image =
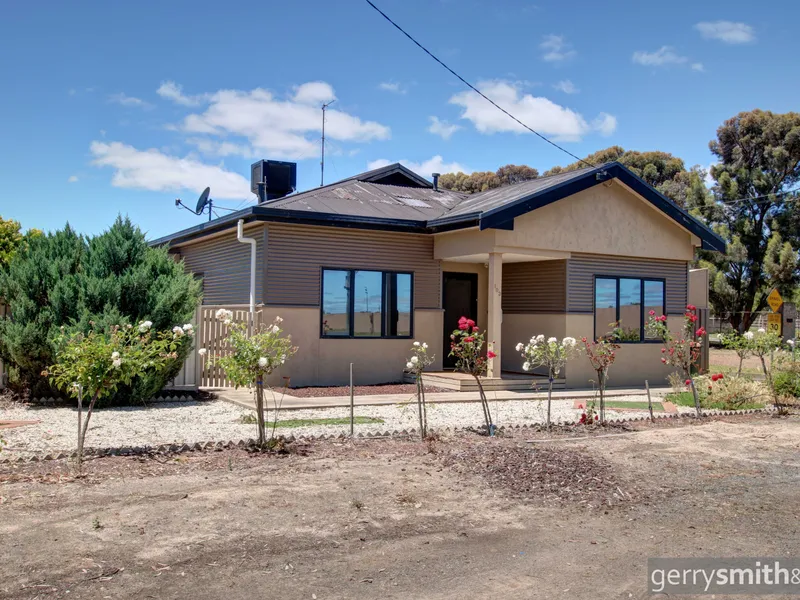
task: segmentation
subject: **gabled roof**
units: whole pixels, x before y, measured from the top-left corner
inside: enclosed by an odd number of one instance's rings
[[[514,218],[589,188],[609,179],[616,178],[681,226],[701,239],[703,249],[725,251],[725,242],[706,226],[622,165],[615,162],[595,167],[589,167],[470,195],[446,190],[434,190],[431,183],[397,163],[369,171],[332,184],[260,204],[151,242],[152,245],[177,244],[233,227],[238,219],[249,221],[276,221],[330,226],[401,231],[423,233],[434,233],[470,227],[513,229]]]

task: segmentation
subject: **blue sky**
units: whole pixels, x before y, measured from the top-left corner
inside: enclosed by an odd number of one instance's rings
[[[12,3],[5,7],[0,27],[2,132],[0,136],[1,216],[20,220],[25,228],[55,229],[69,220],[80,232],[96,233],[107,227],[118,213],[127,214],[154,238],[197,223],[199,218],[174,208],[175,196],[192,203],[207,184],[218,204],[235,208],[254,202],[247,181],[250,163],[259,158],[297,160],[299,190],[319,185],[320,103],[336,97],[329,113],[326,182],[401,159],[427,177],[433,170],[493,170],[506,163],[527,164],[542,170],[572,160],[529,133],[519,133],[506,117],[475,96],[383,20],[362,0],[245,3],[165,2]],[[613,144],[640,150],[661,149],[682,157],[688,165],[712,163],[707,145],[720,122],[740,111],[759,108],[782,112],[797,110],[800,93],[795,36],[800,7],[796,2],[770,2],[770,10],[754,10],[752,2],[572,3],[512,0],[375,0],[378,5],[441,58],[524,121],[580,156]]]

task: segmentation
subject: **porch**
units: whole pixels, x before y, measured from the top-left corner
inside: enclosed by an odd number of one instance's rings
[[[486,392],[493,391],[541,392],[547,391],[548,381],[545,376],[531,374],[511,372],[503,372],[500,377],[480,377],[481,385]],[[464,373],[449,371],[425,372],[423,379],[426,385],[460,392],[478,392],[478,385],[472,376]],[[564,389],[566,384],[565,379],[559,378],[554,381],[554,389]],[[409,374],[404,374],[404,383],[414,383],[414,377]]]

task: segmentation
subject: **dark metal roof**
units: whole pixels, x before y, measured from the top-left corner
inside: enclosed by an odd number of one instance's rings
[[[259,205],[265,207],[317,213],[323,213],[391,219],[406,219],[426,221],[440,217],[464,200],[465,194],[442,190],[436,191],[431,188],[411,187],[364,182],[351,179]]]
[[[398,164],[380,168],[325,186],[264,203],[153,241],[152,245],[177,244],[235,226],[237,219],[304,223],[329,226],[432,233],[469,227],[512,229],[514,218],[591,187],[610,178],[617,178],[682,226],[700,238],[704,249],[725,251],[725,242],[710,229],[622,165],[615,162],[592,168],[585,168],[470,195],[446,190],[433,190],[432,184]]]

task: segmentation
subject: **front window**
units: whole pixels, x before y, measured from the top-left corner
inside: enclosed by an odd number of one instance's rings
[[[322,318],[321,337],[376,338],[412,337],[412,274],[366,270],[322,269]]]
[[[665,302],[665,286],[663,280],[644,279],[640,278],[597,276],[595,280],[595,339],[612,333],[615,339],[620,342],[640,342],[653,339],[646,334],[644,325],[651,310],[658,315],[664,314]]]

